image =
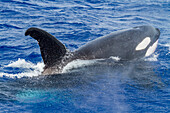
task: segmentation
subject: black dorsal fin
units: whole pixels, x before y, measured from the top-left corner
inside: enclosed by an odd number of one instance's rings
[[[65,54],[66,53],[66,49],[64,45],[53,36],[47,32],[41,29],[35,28],[30,28],[25,32],[25,36],[29,35],[36,40],[37,40],[40,47],[41,55],[43,59],[45,66],[48,67],[52,66],[57,63],[59,63],[59,62]]]

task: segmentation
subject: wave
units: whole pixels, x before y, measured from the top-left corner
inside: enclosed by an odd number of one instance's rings
[[[33,63],[25,60],[26,59],[20,59],[20,58],[16,61],[14,61],[10,63],[7,65],[2,66],[2,68],[13,69],[21,70],[21,72],[19,73],[12,72],[12,74],[10,73],[0,72],[0,77],[18,78],[27,77],[32,77],[41,75],[42,72],[44,67],[44,63],[40,62],[39,62],[36,64]],[[92,65],[98,63],[102,64],[102,63],[106,61],[105,59],[86,60],[81,60],[77,59],[79,60],[75,60],[66,65],[63,69],[62,73],[67,73],[73,70],[73,69],[77,69],[78,68]],[[121,59],[117,57],[110,57],[109,60],[115,61],[119,61]]]
[[[8,28],[21,29],[23,29],[14,25],[6,24],[0,24],[0,29],[7,28]]]
[[[17,68],[22,69],[25,71],[20,73],[15,74],[5,73],[1,72],[0,75],[0,77],[4,77],[15,78],[30,77],[36,76],[40,75],[43,70],[44,64],[40,62],[36,64],[31,63],[33,62],[28,62],[24,60],[26,59],[20,59],[20,57],[17,61],[13,62],[12,62],[9,64],[4,66],[3,68]]]
[[[159,44],[164,47],[168,47],[169,49],[167,54],[166,52],[166,55],[170,54],[170,43],[167,43],[163,44]]]
[[[18,78],[27,77],[32,77],[41,75],[42,72],[44,67],[45,66],[43,62],[39,62],[36,64],[33,63],[25,60],[26,59],[20,59],[20,58],[16,61],[14,61],[8,64],[9,65],[5,65],[1,68],[17,69],[16,68],[20,70],[23,70],[19,73],[14,73],[14,71],[11,75],[11,73],[8,73],[0,72],[0,77]],[[80,70],[79,69],[80,67],[82,68],[88,66],[86,67],[96,65],[100,65],[104,64],[103,65],[120,61],[120,58],[118,57],[113,57],[113,56],[108,59],[102,59],[86,60],[82,60],[78,59],[73,61],[69,63],[63,68],[62,73],[65,73],[77,71],[76,69]],[[154,53],[156,54],[151,55],[151,56],[144,59],[144,61],[150,61],[150,62],[154,61],[158,61],[158,59],[157,59],[159,55],[159,54]]]
[[[72,72],[77,70],[74,69],[79,69],[80,67],[84,67],[94,65],[99,65],[104,64],[109,62],[107,61],[111,62],[115,63],[113,62],[117,62],[121,59],[118,57],[111,56],[109,59],[100,59],[86,60],[82,60],[78,59],[73,61],[69,63],[63,68],[62,73],[67,73],[71,71]]]
[[[154,54],[150,56],[145,58],[144,60],[147,61],[158,61],[158,58],[159,54]]]

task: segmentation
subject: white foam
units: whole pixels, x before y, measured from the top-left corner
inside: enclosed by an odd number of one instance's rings
[[[86,60],[76,59],[78,60],[75,60],[69,63],[63,68],[62,73],[66,73],[71,71],[69,70],[77,69],[75,68],[83,67],[96,64],[99,63],[99,64],[107,61],[108,59],[98,59]],[[109,59],[114,60],[112,61],[115,62],[113,61],[118,61],[121,59],[119,57],[111,56]]]
[[[117,56],[111,56],[110,58],[116,61],[120,61],[121,58]]]
[[[153,54],[151,57],[145,58],[145,61],[158,61],[158,59],[157,59],[159,55],[160,54]]]
[[[66,73],[73,69],[80,68],[78,67],[83,67],[88,65],[93,64],[97,61],[95,60],[82,60],[78,59],[76,60],[75,60],[69,63],[63,68],[62,73]]]
[[[3,67],[11,67],[24,68],[35,68],[36,64],[35,66],[33,63],[25,61],[25,59],[20,59],[20,57],[17,61],[13,62],[12,62],[9,64]]]
[[[5,77],[15,78],[30,77],[36,76],[40,75],[43,70],[44,64],[41,62],[40,62],[36,64],[29,62],[28,62],[23,59],[18,59],[18,60],[9,64],[5,66],[4,65],[4,69],[6,67],[19,68],[24,69],[24,72],[15,74],[4,73],[0,73],[0,77],[7,76]]]

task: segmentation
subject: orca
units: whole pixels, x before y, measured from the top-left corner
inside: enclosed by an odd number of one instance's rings
[[[53,36],[47,32],[41,29],[32,27],[26,30],[25,35],[26,36],[30,36],[36,40],[37,40],[40,48],[41,54],[43,60],[45,65],[44,70],[42,73],[43,75],[47,75],[61,73],[64,66],[65,66],[70,62],[77,59],[87,60],[96,59],[106,59],[112,57],[119,57],[121,61],[124,61],[138,59],[149,56],[154,52],[157,46],[159,35],[160,37],[160,30],[151,26],[146,25],[144,26],[139,26],[128,29],[117,31],[105,36],[100,37],[94,40],[89,42],[76,50],[72,52],[71,52],[58,40]]]

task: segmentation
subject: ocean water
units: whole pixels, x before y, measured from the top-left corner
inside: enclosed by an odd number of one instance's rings
[[[162,113],[166,113],[170,112],[170,38],[170,0],[82,0],[0,0],[0,112],[4,113],[8,112],[25,113],[23,112],[44,113],[98,113],[153,113],[157,112]],[[130,61],[119,63],[115,57],[107,60],[94,60],[88,61],[78,60],[71,63],[64,68],[63,73],[52,76],[40,76],[44,66],[41,56],[38,44],[33,38],[24,36],[25,31],[31,27],[37,27],[45,30],[53,35],[63,43],[72,51],[92,40],[115,31],[142,25],[151,25],[160,29],[161,33],[157,48],[155,52],[152,56],[136,61]]]

